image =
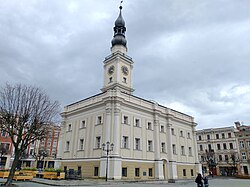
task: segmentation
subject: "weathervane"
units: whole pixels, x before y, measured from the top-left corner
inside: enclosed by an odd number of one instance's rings
[[[121,6],[123,2],[123,0],[121,0],[120,5]]]

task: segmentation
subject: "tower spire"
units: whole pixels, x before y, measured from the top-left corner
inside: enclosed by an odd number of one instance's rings
[[[123,1],[122,0],[119,7],[120,11],[120,12],[118,17],[115,22],[115,25],[113,29],[114,29],[114,34],[113,38],[111,42],[112,46],[112,48],[117,45],[121,45],[125,47],[127,50],[127,41],[125,37],[126,28],[125,26],[125,22],[122,16],[122,7],[121,5]]]

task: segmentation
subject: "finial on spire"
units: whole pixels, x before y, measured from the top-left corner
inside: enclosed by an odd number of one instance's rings
[[[119,8],[121,12],[122,9],[122,6],[123,0],[121,0]]]
[[[115,22],[114,33],[114,37],[111,42],[112,44],[112,46],[117,45],[122,45],[126,47],[126,43],[127,43],[125,36],[126,29],[125,24],[125,22],[122,16],[122,11],[121,13],[122,7],[123,6],[121,6],[123,2],[123,0],[120,1],[120,7],[119,5],[120,12],[118,17]]]

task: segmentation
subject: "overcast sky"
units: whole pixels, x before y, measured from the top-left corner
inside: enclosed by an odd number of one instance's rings
[[[198,124],[197,129],[232,126],[236,120],[250,125],[250,0],[124,0],[122,13],[125,20],[127,29],[126,36],[128,43],[128,55],[132,57],[134,61],[133,81],[134,95],[158,102],[158,103],[193,116]],[[21,83],[38,86],[45,90],[53,100],[58,100],[63,106],[101,92],[100,90],[103,86],[103,61],[110,53],[114,22],[118,16],[120,0],[0,0],[0,86],[4,86],[6,82],[11,83]]]

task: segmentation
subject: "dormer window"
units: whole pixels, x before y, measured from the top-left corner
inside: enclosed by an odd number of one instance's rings
[[[112,77],[109,78],[109,83],[113,82]]]
[[[126,77],[123,77],[123,82],[126,83],[127,83],[127,81]]]
[[[70,123],[68,126],[68,131],[71,131],[72,129],[72,125]]]

